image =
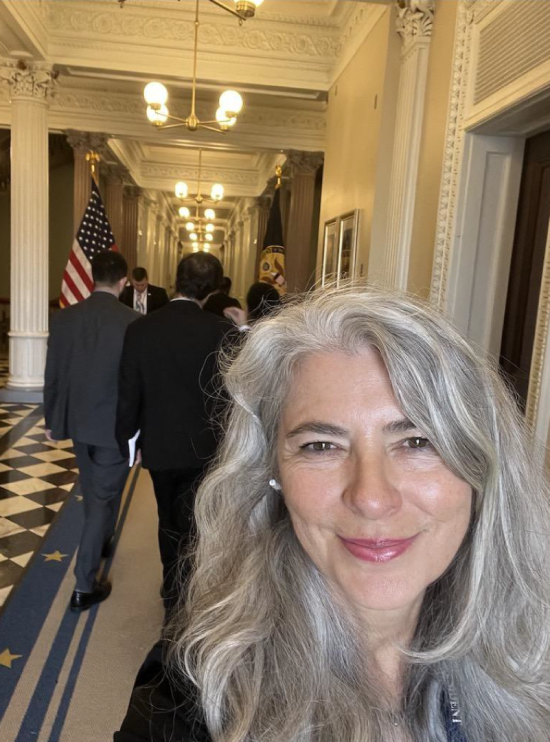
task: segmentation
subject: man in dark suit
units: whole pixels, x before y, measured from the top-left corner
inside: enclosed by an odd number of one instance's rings
[[[224,276],[218,290],[209,297],[204,306],[204,310],[212,312],[223,318],[224,316],[224,309],[231,307],[235,307],[241,310],[241,304],[237,299],[229,296],[232,284],[231,280],[228,276]]]
[[[222,275],[221,262],[211,254],[199,252],[184,257],[177,266],[176,297],[164,308],[128,327],[121,360],[116,436],[122,451],[126,454],[129,439],[141,430],[138,445],[141,449],[143,466],[150,470],[158,506],[159,522],[159,544],[164,576],[163,593],[167,610],[171,607],[175,592],[173,588],[180,545],[183,550],[188,546],[193,526],[193,506],[195,491],[216,448],[217,438],[211,421],[214,403],[212,398],[217,378],[217,351],[230,323],[202,309],[209,295],[218,288]]]
[[[114,532],[124,486],[128,472],[128,459],[122,456],[115,437],[118,368],[126,327],[140,316],[117,300],[126,282],[127,266],[125,259],[119,253],[108,250],[98,254],[91,265],[95,291],[86,300],[62,310],[53,317],[48,343],[44,392],[44,406],[47,435],[52,441],[72,438],[79,471],[85,518],[75,569],[76,583],[70,605],[73,611],[84,610],[108,597],[112,588],[108,582],[99,583],[95,580],[102,556],[108,549]]]
[[[167,304],[169,300],[165,289],[148,283],[148,278],[147,271],[142,267],[135,267],[132,272],[132,280],[131,285],[125,287],[121,295],[120,299],[123,303],[137,311],[141,314],[149,314]]]

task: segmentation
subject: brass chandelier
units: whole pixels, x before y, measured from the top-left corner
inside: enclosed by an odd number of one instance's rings
[[[199,148],[199,163],[197,189],[196,195],[189,197],[189,187],[183,180],[175,184],[175,196],[183,203],[190,201],[195,201],[195,215],[191,218],[191,211],[188,206],[182,205],[178,211],[180,217],[190,220],[184,225],[192,242],[193,251],[202,249],[208,252],[209,248],[209,243],[213,241],[213,233],[215,229],[213,222],[216,217],[215,211],[210,207],[206,208],[201,216],[200,210],[203,203],[218,203],[224,197],[224,189],[222,184],[216,183],[212,186],[209,200],[201,194],[202,183],[202,150]]]
[[[144,88],[144,97],[147,104],[147,117],[154,127],[167,129],[181,126],[185,126],[189,131],[195,131],[199,128],[207,129],[221,133],[226,133],[237,122],[237,117],[243,106],[242,96],[236,90],[227,90],[220,95],[218,108],[214,119],[203,121],[199,119],[196,110],[197,67],[200,0],[196,0],[195,8],[193,65],[191,111],[187,117],[183,118],[170,114],[167,104],[168,92],[165,86],[159,82],[151,82]],[[214,4],[239,18],[240,24],[248,18],[253,17],[257,8],[264,0],[236,0],[234,9],[219,0],[208,0]],[[166,123],[173,120],[178,123]]]

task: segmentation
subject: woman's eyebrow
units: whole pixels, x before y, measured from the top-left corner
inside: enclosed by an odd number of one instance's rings
[[[333,424],[313,420],[301,424],[289,432],[286,437],[289,438],[297,436],[304,433],[314,433],[322,435],[329,435],[341,437],[349,434],[349,430]]]
[[[406,432],[413,430],[418,429],[416,425],[410,420],[406,418],[401,418],[403,419],[396,420],[389,423],[384,426],[383,431],[386,434],[392,434]]]

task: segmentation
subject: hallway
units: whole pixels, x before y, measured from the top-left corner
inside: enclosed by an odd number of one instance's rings
[[[73,614],[66,609],[74,586],[73,567],[82,519],[82,508],[77,481],[20,580],[7,599],[0,617],[0,719],[0,739],[11,742],[108,742],[124,715],[136,673],[149,648],[158,638],[163,612],[159,591],[161,573],[156,536],[156,508],[149,475],[137,469],[131,472],[126,488],[119,521],[115,554],[104,564],[104,573],[114,584],[110,599],[82,614]],[[11,449],[17,449],[17,443],[11,443]]]

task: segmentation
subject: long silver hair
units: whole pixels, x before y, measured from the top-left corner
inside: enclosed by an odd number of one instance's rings
[[[335,601],[332,591],[297,540],[281,495],[268,484],[277,475],[276,444],[280,414],[297,363],[309,354],[334,350],[352,354],[367,346],[377,350],[385,363],[396,398],[405,415],[429,437],[447,467],[471,486],[474,494],[471,526],[451,566],[426,592],[413,645],[403,650],[405,674],[401,718],[407,737],[415,742],[447,742],[441,699],[450,694],[468,742],[547,742],[550,737],[549,645],[550,641],[550,499],[540,456],[504,383],[480,351],[471,347],[436,310],[412,299],[363,289],[316,291],[254,327],[241,350],[226,364],[225,381],[232,402],[219,455],[199,491],[196,505],[197,535],[195,567],[187,601],[172,624],[172,660],[177,672],[185,673],[197,686],[211,736],[217,742],[387,742],[400,739],[372,664],[360,643],[354,621]]]

